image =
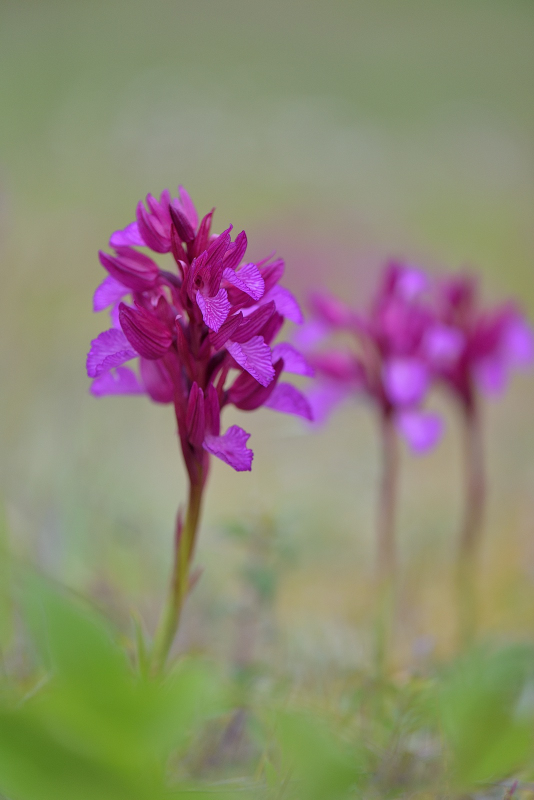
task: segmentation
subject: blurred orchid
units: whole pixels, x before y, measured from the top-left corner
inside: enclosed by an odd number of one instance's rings
[[[162,666],[173,639],[187,587],[189,566],[193,552],[203,491],[209,468],[209,455],[213,455],[239,471],[250,470],[254,452],[246,446],[250,435],[235,424],[221,435],[221,411],[229,403],[248,412],[262,406],[311,419],[312,411],[304,395],[292,384],[279,381],[282,371],[311,375],[312,370],[304,357],[288,342],[270,347],[286,319],[300,324],[304,320],[297,302],[288,290],[278,285],[285,269],[282,259],[243,263],[248,241],[244,231],[231,240],[232,225],[219,235],[211,234],[212,210],[200,220],[188,193],[181,186],[178,199],[165,190],[158,200],[148,194],[146,204],[138,203],[136,221],[110,236],[111,254],[100,252],[100,262],[109,274],[94,294],[94,311],[111,308],[112,327],[93,340],[87,359],[87,373],[93,379],[91,390],[96,397],[111,394],[147,394],[155,403],[173,403],[181,446],[190,485],[189,502],[185,523],[178,522],[176,560],[170,604],[155,644],[155,660]],[[138,250],[140,246],[158,253],[172,253],[174,270],[162,270],[151,257]],[[126,365],[137,362],[138,370]]]
[[[435,445],[442,433],[442,422],[438,416],[424,410],[422,406],[432,381],[432,370],[427,360],[425,349],[425,336],[434,319],[427,302],[428,279],[423,272],[408,265],[390,263],[384,271],[381,282],[367,312],[357,313],[339,300],[323,293],[316,293],[311,298],[313,317],[297,336],[296,341],[305,352],[319,379],[308,396],[317,421],[323,420],[333,408],[348,397],[361,396],[368,398],[378,412],[383,452],[383,468],[378,510],[377,541],[377,585],[381,611],[377,626],[377,659],[382,665],[388,637],[393,583],[396,573],[395,512],[398,477],[398,434],[402,436],[415,452],[421,453]],[[334,348],[328,345],[335,335],[349,341],[344,346]]]
[[[474,575],[481,545],[485,492],[485,470],[480,395],[494,396],[503,392],[512,369],[530,367],[534,360],[534,333],[519,309],[512,302],[502,304],[492,309],[485,309],[480,306],[478,282],[472,277],[462,275],[444,280],[437,284],[434,300],[435,310],[435,323],[426,332],[424,346],[427,360],[435,375],[459,401],[464,425],[465,495],[465,508],[459,540],[457,571],[459,612],[459,634],[462,645],[468,643],[473,636],[476,623],[476,605],[474,593]]]
[[[324,420],[334,407],[348,397],[361,395],[370,399],[383,418],[390,421],[415,452],[423,452],[436,444],[442,432],[442,423],[438,416],[423,410],[422,405],[432,381],[433,375],[425,347],[427,331],[434,321],[424,297],[430,283],[425,274],[419,270],[393,262],[385,270],[381,284],[366,315],[356,313],[339,300],[326,294],[314,294],[311,298],[311,306],[314,317],[296,336],[296,341],[305,351],[319,378],[316,387],[308,394],[316,422]],[[341,348],[321,347],[335,333],[349,334],[353,344]]]
[[[480,309],[478,297],[478,285],[475,279],[469,276],[459,276],[441,282],[437,287],[435,324],[427,330],[424,343],[425,354],[435,373],[459,399],[466,408],[472,407],[476,402],[477,391],[487,395],[498,395],[505,389],[509,374],[513,368],[525,368],[530,366],[534,359],[534,334],[523,315],[513,303],[506,303],[489,310]]]

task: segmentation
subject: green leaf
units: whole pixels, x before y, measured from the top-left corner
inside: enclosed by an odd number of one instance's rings
[[[286,713],[278,717],[276,735],[282,747],[282,754],[285,768],[282,772],[289,772],[298,785],[297,795],[308,800],[317,800],[341,798],[346,796],[348,792],[359,784],[362,773],[361,760],[357,751],[339,738],[324,721],[303,713]]]
[[[481,648],[467,655],[454,665],[444,677],[440,692],[440,714],[443,731],[451,752],[453,776],[461,787],[467,788],[479,783],[503,778],[522,765],[532,752],[533,742],[532,721],[518,712],[518,702],[527,680],[534,668],[534,653],[531,647],[515,646],[494,652]]]

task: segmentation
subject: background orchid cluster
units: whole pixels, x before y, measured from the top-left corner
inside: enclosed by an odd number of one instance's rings
[[[314,318],[295,336],[320,378],[309,396],[316,421],[324,419],[336,405],[353,396],[365,396],[376,407],[383,419],[390,419],[414,452],[422,453],[434,446],[442,434],[444,425],[440,417],[426,409],[425,402],[431,389],[437,385],[446,387],[467,413],[474,413],[478,394],[495,395],[503,391],[512,367],[525,368],[532,364],[534,356],[534,335],[524,316],[514,303],[506,303],[488,310],[482,305],[478,281],[470,275],[431,277],[419,269],[400,263],[389,263],[367,312],[357,312],[340,300],[325,292],[312,295],[311,304]],[[350,344],[333,346],[342,333],[350,338]]]

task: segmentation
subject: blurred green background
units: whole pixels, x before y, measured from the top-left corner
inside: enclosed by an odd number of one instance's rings
[[[0,1],[0,255],[2,267],[0,330],[0,496],[5,506],[11,547],[19,555],[95,599],[125,625],[134,607],[152,629],[169,571],[173,516],[186,491],[171,411],[139,398],[92,398],[84,360],[90,342],[108,323],[91,312],[91,294],[104,275],[96,257],[112,231],[132,221],[138,198],[184,183],[202,214],[216,205],[216,231],[231,223],[248,233],[252,257],[276,251],[287,258],[286,283],[304,303],[309,288],[325,286],[363,304],[385,257],[396,254],[434,269],[475,268],[483,277],[488,298],[517,295],[528,313],[534,314],[533,156],[534,6],[530,0],[429,0],[229,1]],[[290,662],[359,664],[363,657],[378,461],[375,420],[363,404],[342,410],[325,430],[310,433],[299,421],[267,411],[226,416],[251,431],[255,460],[251,475],[214,463],[198,558],[206,571],[189,605],[182,644],[208,649],[229,625],[235,610],[242,546],[223,532],[237,520],[274,529],[285,564],[274,609],[283,649]],[[491,491],[483,576],[484,624],[488,630],[529,633],[534,625],[534,481],[533,378],[521,376],[501,402],[486,409]],[[399,662],[427,648],[448,649],[452,629],[449,577],[461,504],[460,436],[455,416],[442,398],[432,400],[448,417],[447,436],[436,452],[423,460],[403,455],[400,533],[404,571]]]

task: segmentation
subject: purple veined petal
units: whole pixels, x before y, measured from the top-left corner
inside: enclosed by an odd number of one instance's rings
[[[161,217],[161,210],[158,203],[151,195],[147,195],[147,201],[153,212],[154,213],[148,213],[142,201],[139,201],[136,210],[136,215],[139,232],[143,240],[143,244],[152,250],[159,253],[166,253],[171,249],[170,230],[171,224],[170,217],[167,213],[168,219],[168,224],[164,224],[155,212],[158,211]]]
[[[251,411],[256,409],[263,405],[274,390],[283,368],[283,362],[280,360],[275,366],[275,374],[273,379],[267,387],[263,386],[246,371],[242,371],[229,388],[227,396],[227,402],[231,403],[241,410]]]
[[[222,436],[206,435],[204,440],[203,447],[206,451],[215,456],[234,468],[237,471],[250,471],[253,458],[253,451],[245,446],[251,434],[246,433],[243,429],[233,424]]]
[[[265,282],[265,292],[270,291],[278,282],[283,276],[285,268],[285,263],[283,259],[279,258],[271,263],[265,263],[270,259],[267,259],[258,265]]]
[[[230,310],[230,305],[226,290],[221,288],[214,297],[206,296],[199,291],[196,294],[196,300],[202,314],[205,324],[216,333],[227,318]]]
[[[247,294],[255,300],[259,300],[263,296],[265,285],[264,280],[255,263],[244,264],[237,272],[230,268],[225,268],[223,272],[223,276],[226,281]]]
[[[241,311],[242,320],[237,330],[232,335],[228,335],[227,338],[240,343],[250,340],[253,336],[262,335],[268,324],[276,312],[274,302],[255,306],[253,311],[245,317]]]
[[[236,332],[240,326],[243,320],[243,316],[239,311],[238,313],[228,317],[226,320],[216,333],[210,333],[210,340],[213,347],[217,350],[221,349],[225,344]]]
[[[139,381],[136,374],[129,367],[118,367],[116,370],[106,371],[92,381],[90,390],[93,395],[99,397],[109,395],[136,395],[145,394],[145,390]]]
[[[140,372],[142,381],[149,396],[155,402],[165,404],[172,402],[174,398],[174,389],[172,381],[162,361],[160,360],[151,360],[140,358]]]
[[[442,436],[444,427],[443,422],[440,416],[433,413],[416,410],[405,410],[395,415],[395,424],[398,431],[405,439],[412,450],[416,453],[423,453],[434,447],[438,442]]]
[[[109,313],[111,322],[113,327],[121,330],[119,311],[120,307],[122,301],[119,301],[111,308]]]
[[[513,316],[506,327],[503,335],[502,348],[504,354],[510,364],[515,366],[524,367],[530,366],[534,360],[534,333],[532,328],[523,317],[518,314]]]
[[[91,347],[87,357],[86,367],[88,376],[94,378],[114,367],[118,366],[138,356],[138,353],[132,347],[130,343],[122,331],[114,328],[100,333],[99,336],[91,342]]]
[[[271,382],[274,376],[275,372],[272,362],[272,357],[270,348],[261,336],[254,336],[249,341],[241,343],[230,341],[226,342],[226,349],[238,364],[257,380],[262,386],[267,387]]]
[[[115,231],[111,236],[109,242],[110,247],[114,248],[128,246],[145,246],[145,242],[141,236],[137,222],[134,221],[121,230]]]
[[[330,331],[328,326],[323,322],[319,320],[312,320],[307,322],[297,329],[292,337],[298,347],[305,351],[312,350],[324,340]]]
[[[506,366],[502,358],[495,356],[480,359],[473,365],[473,375],[476,383],[480,391],[486,394],[496,396],[502,393],[506,387],[507,380],[508,376]]]
[[[169,350],[173,341],[173,336],[167,325],[154,314],[141,307],[133,308],[121,303],[119,309],[119,317],[121,328],[129,342],[142,357],[151,360],[159,359]]]
[[[183,209],[192,227],[196,230],[198,226],[198,215],[194,204],[190,196],[183,186],[179,185],[179,198]]]
[[[264,404],[265,407],[284,413],[292,414],[303,417],[309,421],[313,421],[313,412],[309,401],[304,394],[291,384],[279,381],[272,393]]]
[[[247,249],[247,239],[245,231],[241,231],[237,236],[234,242],[230,244],[223,257],[224,268],[229,268],[234,270],[240,263]]]
[[[295,324],[301,324],[305,321],[298,302],[291,292],[284,287],[276,285],[271,290],[262,296],[262,304],[267,302],[274,301],[278,313]]]
[[[427,367],[419,360],[414,358],[399,358],[391,358],[385,365],[383,372],[384,387],[389,400],[394,405],[412,405],[421,401],[426,393],[429,385],[429,375]]]
[[[169,212],[173,223],[178,235],[182,241],[187,243],[193,241],[195,237],[195,232],[186,214],[181,205],[175,201],[169,205]]]
[[[186,417],[186,425],[189,442],[195,447],[200,447],[203,443],[206,431],[204,394],[202,390],[195,381],[191,388],[188,403]]]
[[[429,285],[429,279],[425,272],[416,268],[403,268],[398,275],[395,287],[397,293],[407,300],[413,300],[419,295],[426,291]]]
[[[93,308],[94,312],[99,312],[119,302],[125,295],[129,294],[131,290],[122,284],[110,275],[108,275],[95,291],[93,298]]]
[[[216,263],[219,259],[223,259],[225,253],[231,243],[231,238],[230,233],[233,227],[231,224],[228,228],[218,235],[213,235],[206,251],[208,260],[212,263]]]
[[[451,326],[438,323],[428,329],[425,334],[423,340],[423,351],[431,366],[439,369],[454,364],[463,351],[466,343],[465,336],[463,332]]]
[[[272,361],[274,365],[282,357],[284,364],[284,371],[291,373],[313,377],[315,373],[314,369],[308,362],[302,353],[301,353],[292,345],[286,342],[282,342],[274,346],[272,353]]]
[[[337,406],[347,400],[352,393],[347,387],[331,382],[325,383],[317,383],[307,394],[307,399],[311,409],[313,422],[316,425],[320,425],[326,422],[328,418]]]
[[[118,248],[115,257],[99,250],[99,260],[103,267],[119,282],[133,290],[141,292],[146,290],[155,288],[161,278],[158,266],[152,259],[130,247]]]
[[[210,383],[206,392],[205,393],[205,416],[206,432],[211,435],[220,436],[220,405],[217,391],[212,383]]]

